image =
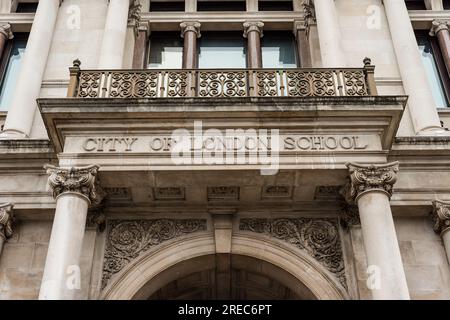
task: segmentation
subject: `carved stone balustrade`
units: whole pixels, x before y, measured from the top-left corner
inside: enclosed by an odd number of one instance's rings
[[[216,69],[146,70],[81,70],[79,60],[74,61],[74,66],[70,69],[71,81],[69,86],[68,97],[84,98],[147,98],[170,97],[278,97],[282,96],[299,97],[354,96],[376,96],[377,92],[374,77],[374,67],[367,57],[364,61],[364,68],[319,69],[313,68],[277,70],[273,69]]]

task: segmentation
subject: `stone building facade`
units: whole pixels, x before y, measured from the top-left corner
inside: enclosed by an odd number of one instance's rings
[[[126,0],[0,0],[1,101],[0,176],[0,299],[450,299],[450,108],[450,0],[292,0],[288,1]]]

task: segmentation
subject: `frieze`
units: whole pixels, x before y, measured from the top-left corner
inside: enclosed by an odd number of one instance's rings
[[[102,282],[102,289],[105,288],[112,276],[120,271],[129,263],[140,255],[152,248],[166,241],[188,234],[200,231],[205,231],[207,228],[206,220],[202,219],[154,219],[152,220],[111,220],[107,222],[108,228],[108,232],[104,260]]]
[[[345,268],[337,219],[286,218],[271,219],[259,218],[246,218],[240,220],[239,230],[248,231],[265,234],[284,241],[306,252],[336,276],[340,283],[347,289],[345,273]]]
[[[265,136],[261,135],[211,136],[205,135],[199,138],[192,136],[188,140],[180,141],[178,137],[169,135],[121,136],[98,136],[77,138],[79,147],[73,152],[94,153],[131,153],[135,152],[144,153],[170,153],[180,149],[195,151],[199,150],[203,152],[227,151],[256,152],[263,150],[271,151],[278,147],[280,152],[316,152],[349,151],[380,150],[379,142],[374,137],[366,135],[308,135],[292,134],[286,135],[281,134],[276,136],[272,135]]]

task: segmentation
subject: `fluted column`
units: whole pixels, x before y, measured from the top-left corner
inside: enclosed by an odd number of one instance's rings
[[[347,65],[345,54],[342,45],[342,40],[339,23],[334,0],[315,0],[314,3],[320,47],[322,66],[326,68],[346,67]]]
[[[450,201],[433,201],[433,208],[432,217],[434,224],[434,231],[439,234],[442,238],[444,245],[448,261],[450,263]]]
[[[8,238],[10,238],[13,234],[12,225],[13,215],[13,211],[12,213],[13,205],[9,203],[7,204],[0,205],[0,260],[4,244]]]
[[[450,23],[449,21],[435,20],[432,23],[432,27],[430,31],[430,35],[437,37],[438,41],[443,57],[444,62],[446,67],[448,76],[450,77],[450,32],[449,27]]]
[[[55,214],[39,297],[42,300],[67,300],[74,299],[80,288],[76,286],[77,281],[75,277],[79,276],[80,266],[80,260],[88,207],[92,204],[98,203],[102,197],[101,190],[96,183],[98,165],[80,168],[59,168],[49,165],[45,167],[49,176],[49,184],[53,191],[53,195],[56,200],[56,207]]]
[[[408,12],[404,1],[392,0],[384,0],[384,4],[392,40],[405,92],[409,96],[408,105],[415,133],[419,135],[423,135],[446,134],[440,123],[435,101],[433,95],[417,45],[417,41],[413,30]]]
[[[57,16],[61,0],[48,0],[46,1],[39,1],[24,55],[22,61],[15,88],[4,126],[4,130],[0,137],[4,139],[13,138],[21,138],[28,137],[30,133],[34,119],[37,107],[36,100],[39,96],[44,73],[52,41]]]
[[[409,299],[409,293],[392,215],[389,200],[392,194],[393,185],[397,180],[398,162],[382,165],[363,165],[351,163],[347,164],[350,176],[345,188],[346,201],[357,203],[359,212],[365,250],[367,258],[367,266],[376,270],[374,274],[377,285],[371,288],[373,300],[386,300]]]
[[[108,7],[103,37],[100,52],[98,67],[100,69],[118,69],[122,68],[127,30],[129,9],[130,5],[130,0],[110,0]],[[131,0],[131,4],[135,2]]]
[[[183,55],[182,68],[185,69],[193,69],[197,68],[198,59],[197,54],[197,38],[200,38],[201,35],[200,30],[201,25],[199,22],[191,21],[187,21],[180,24],[181,31],[181,35],[184,39]]]
[[[263,35],[263,31],[264,23],[260,21],[248,21],[243,24],[244,28],[244,37],[247,38],[247,60],[248,68],[262,68],[262,60],[261,41],[260,39]]]
[[[2,24],[4,25],[0,25],[0,57],[2,57],[7,41],[13,39],[13,33],[12,33],[10,24]]]

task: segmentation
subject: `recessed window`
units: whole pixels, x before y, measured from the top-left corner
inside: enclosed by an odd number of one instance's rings
[[[180,36],[180,32],[153,32],[150,41],[150,50],[148,68],[151,69],[180,69],[182,66],[183,44],[183,40]]]
[[[293,11],[293,1],[268,1],[260,0],[258,5],[259,7],[259,11]]]
[[[19,3],[16,10],[17,13],[29,13],[36,12],[38,4],[37,2],[30,3],[24,2],[20,3]]]
[[[443,2],[443,6],[444,10],[450,10],[450,0],[444,0]]]
[[[16,86],[17,78],[19,74],[23,57],[25,50],[28,38],[28,33],[14,33],[14,39],[9,41],[9,42],[3,53],[5,57],[1,64],[1,77],[0,100],[0,111],[5,111],[9,109],[10,104]]]
[[[293,35],[291,31],[266,31],[263,36],[261,44],[262,50],[262,56],[263,68],[297,68],[296,55],[296,51],[295,40]]]
[[[246,55],[245,42],[241,32],[203,32],[199,42],[199,68],[246,68]]]
[[[427,10],[424,0],[406,0],[406,3],[405,1],[408,10]]]
[[[431,86],[433,96],[438,108],[445,108],[449,106],[449,101],[446,90],[446,85],[448,85],[448,77],[445,73],[445,66],[443,66],[442,57],[438,56],[441,54],[436,43],[433,46],[434,37],[433,39],[425,33],[417,33],[416,36],[420,53],[430,86]]]
[[[151,1],[150,6],[150,12],[184,12],[185,10],[185,5],[184,1],[166,1],[162,2],[158,1]]]
[[[199,0],[197,3],[197,11],[246,11],[246,1],[203,1]]]

